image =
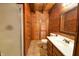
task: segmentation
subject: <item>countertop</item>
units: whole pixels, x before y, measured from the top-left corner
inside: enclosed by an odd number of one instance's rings
[[[69,44],[68,44],[64,42],[63,41],[62,36],[61,38],[59,37],[51,36],[47,36],[47,38],[51,41],[54,46],[56,46],[57,49],[62,53],[64,54],[62,55],[68,56],[72,56],[73,54],[74,42],[72,42]]]

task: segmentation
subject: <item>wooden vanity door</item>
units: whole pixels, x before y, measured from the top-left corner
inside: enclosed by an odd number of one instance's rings
[[[53,48],[53,56],[62,56],[64,55],[60,52],[59,51],[54,45]]]
[[[79,56],[79,43],[77,43],[77,44],[76,48],[77,46],[76,50],[76,54],[74,55]]]
[[[48,40],[47,45],[47,55],[49,56],[53,56],[53,48],[51,47],[53,47],[51,42]]]

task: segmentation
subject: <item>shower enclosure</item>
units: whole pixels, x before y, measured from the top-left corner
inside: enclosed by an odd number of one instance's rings
[[[0,6],[0,54],[3,56],[19,56],[23,55],[23,16],[22,11],[23,13],[22,6],[23,5],[9,3],[7,4],[8,3],[4,4],[6,3],[1,3]]]

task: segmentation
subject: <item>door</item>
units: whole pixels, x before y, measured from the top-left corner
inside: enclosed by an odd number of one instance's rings
[[[0,49],[1,55],[2,55],[6,56],[4,55],[11,56],[18,56],[22,55],[22,43],[21,42],[22,38],[20,37],[22,37],[21,32],[21,21],[19,15],[20,17],[19,8],[17,5],[18,4],[6,4],[8,3],[4,4],[5,3],[2,4],[1,2],[0,7]]]

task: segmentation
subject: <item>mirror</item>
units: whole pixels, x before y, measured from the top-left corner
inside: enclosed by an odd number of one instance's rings
[[[60,32],[62,32],[68,34],[75,35],[76,33],[77,20],[77,7],[75,7],[71,9],[66,11],[67,12],[63,12],[61,15],[60,26]]]

